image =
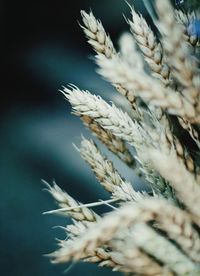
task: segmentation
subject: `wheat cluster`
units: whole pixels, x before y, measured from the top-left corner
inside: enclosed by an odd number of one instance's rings
[[[80,155],[91,168],[100,184],[110,195],[110,199],[103,204],[111,204],[112,211],[102,216],[95,213],[94,206],[103,203],[83,204],[77,201],[58,187],[56,183],[52,185],[47,184],[47,189],[56,201],[59,208],[45,213],[54,213],[72,217],[72,224],[64,228],[67,234],[67,238],[58,242],[59,249],[49,255],[53,263],[65,263],[79,260],[96,263],[101,266],[105,266],[114,271],[120,271],[126,275],[200,275],[200,166],[199,162],[200,144],[199,134],[200,114],[200,69],[198,57],[200,46],[200,41],[198,36],[192,28],[194,21],[200,19],[195,12],[186,12],[182,10],[174,10],[169,0],[155,0],[155,7],[158,17],[154,22],[158,32],[153,32],[144,17],[131,6],[130,18],[126,20],[131,31],[124,34],[120,37],[119,49],[115,48],[113,43],[100,21],[96,19],[92,12],[81,11],[82,21],[81,27],[86,35],[88,42],[96,52],[95,59],[98,66],[98,72],[116,88],[116,93],[122,94],[131,113],[119,108],[113,103],[108,103],[100,97],[71,85],[63,88],[62,92],[65,98],[71,105],[74,114],[80,117],[84,124],[108,149],[125,163],[139,177],[150,187],[144,191],[134,189],[134,183],[129,182],[121,176],[112,163],[100,150],[93,140],[83,137],[80,146],[75,146]]]

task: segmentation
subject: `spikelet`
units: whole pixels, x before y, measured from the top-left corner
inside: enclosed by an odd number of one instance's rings
[[[107,191],[111,193],[114,198],[125,201],[138,200],[145,196],[139,192],[134,192],[132,185],[128,182],[123,180],[116,169],[113,166],[112,162],[108,160],[105,156],[102,155],[93,141],[83,138],[82,140],[80,149],[79,149],[81,157],[90,165],[96,177],[100,183]]]
[[[89,128],[94,135],[104,144],[106,145],[109,150],[115,154],[130,167],[135,167],[136,163],[134,158],[123,140],[119,138],[112,134],[112,132],[108,131],[107,130],[102,128],[100,124],[95,121],[92,117],[87,115],[82,115],[84,116],[80,116],[81,120],[83,121],[85,126]]]

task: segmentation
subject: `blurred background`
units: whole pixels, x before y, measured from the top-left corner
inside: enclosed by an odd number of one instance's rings
[[[78,24],[78,19],[81,23],[80,9],[92,9],[97,18],[101,19],[106,29],[111,35],[112,39],[116,42],[123,31],[129,30],[122,14],[129,16],[130,12],[128,7],[123,0],[107,0],[45,1],[2,0],[0,4],[1,60],[1,117],[0,148],[1,156],[0,163],[0,267],[1,275],[29,276],[38,275],[49,276],[62,275],[69,265],[52,265],[44,255],[56,249],[55,237],[64,238],[63,231],[53,226],[65,225],[71,221],[51,215],[41,215],[45,211],[53,209],[57,207],[48,193],[43,191],[42,178],[50,182],[55,179],[58,185],[67,191],[72,196],[84,203],[93,202],[99,199],[108,199],[108,195],[98,184],[87,165],[79,158],[79,154],[72,148],[72,142],[79,145],[81,132],[88,138],[90,134],[83,127],[79,119],[70,114],[70,107],[58,90],[64,85],[72,83],[95,94],[99,94],[106,99],[112,99],[113,89],[95,73],[96,67],[92,59],[93,53],[86,40]],[[67,275],[111,275],[109,270],[90,264],[83,263],[75,265],[68,271]],[[135,175],[114,158],[115,165],[119,168],[121,173],[132,180]],[[141,2],[135,0],[134,4],[145,16],[149,17],[143,9]],[[103,207],[94,210],[100,212],[106,212],[108,208]]]
[[[105,27],[115,42],[124,30],[128,29],[122,14],[129,15],[129,9],[123,0],[96,1],[92,0],[60,1],[33,0],[23,1],[2,0],[0,8],[1,54],[1,132],[0,149],[1,153],[0,178],[1,182],[0,189],[0,267],[1,275],[29,276],[38,275],[49,276],[62,275],[69,265],[52,265],[44,255],[56,249],[56,243],[55,238],[65,238],[63,231],[53,226],[65,225],[71,221],[51,215],[41,215],[44,211],[55,209],[56,205],[48,193],[43,191],[42,178],[50,182],[55,179],[58,185],[67,191],[72,196],[84,203],[93,202],[99,199],[108,199],[108,196],[96,181],[88,166],[80,159],[79,155],[72,146],[72,142],[79,144],[81,132],[88,138],[90,133],[85,131],[79,119],[70,114],[70,107],[58,90],[64,85],[72,82],[83,89],[89,89],[92,93],[101,94],[104,98],[109,99],[114,90],[95,73],[96,67],[92,59],[93,53],[86,40],[78,24],[78,19],[81,23],[80,9],[92,9],[96,16],[101,19]],[[108,275],[112,274],[107,269],[99,268],[95,265],[83,263],[74,265],[67,275]],[[118,160],[114,160],[117,166],[122,166],[121,173],[134,177]],[[105,212],[108,208],[102,207],[94,211]]]

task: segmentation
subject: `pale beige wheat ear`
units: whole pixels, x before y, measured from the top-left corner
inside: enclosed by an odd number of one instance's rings
[[[88,39],[88,42],[93,48],[97,53],[97,54],[100,53],[104,54],[107,58],[111,58],[114,55],[116,55],[116,51],[111,40],[109,35],[107,35],[101,22],[95,18],[92,12],[88,13],[82,10],[81,13],[82,18],[84,25],[85,26],[81,26],[85,34]]]
[[[81,120],[83,121],[85,126],[89,128],[94,135],[104,144],[106,145],[108,149],[116,155],[130,167],[134,167],[136,166],[136,162],[133,156],[123,140],[119,138],[114,135],[109,131],[102,128],[101,125],[96,122],[95,121],[92,117],[87,115],[82,115],[84,116],[80,116]]]
[[[51,213],[56,211],[57,214],[61,214],[72,218],[73,224],[69,225],[65,228],[63,227],[69,238],[67,241],[59,241],[58,246],[62,248],[72,243],[79,236],[92,224],[96,222],[100,217],[94,212],[86,207],[84,207],[79,203],[70,196],[60,188],[58,186],[54,181],[53,186],[49,185],[46,181],[43,181],[47,188],[46,190],[51,194],[56,201],[60,209],[54,211],[46,212],[44,213]],[[112,261],[108,253],[102,248],[98,248],[93,255],[93,258],[95,258],[96,262],[103,262],[107,261],[106,265],[109,267],[117,266],[117,264]]]
[[[79,259],[89,255],[99,246],[101,246],[112,239],[119,234],[119,238],[127,239],[143,249],[143,250],[162,262],[166,263],[168,268],[179,275],[184,275],[188,273],[197,273],[198,265],[197,266],[171,243],[165,238],[161,236],[144,223],[141,223],[141,220],[152,220],[152,214],[154,219],[154,213],[144,212],[135,205],[126,205],[104,217],[98,224],[93,226],[72,244],[69,247],[61,248],[56,255],[52,255],[56,260],[58,255],[65,256],[65,260],[75,259]],[[177,234],[176,228],[172,224],[169,230]],[[132,225],[132,227],[128,235],[126,229]]]
[[[49,192],[56,201],[60,209],[44,213],[52,213],[56,212],[57,214],[61,214],[72,218],[73,224],[69,225],[66,227],[62,227],[65,231],[67,233],[68,239],[63,241],[59,239],[58,245],[61,249],[69,246],[75,242],[78,237],[88,229],[88,227],[94,224],[98,221],[100,217],[95,212],[79,203],[70,196],[65,192],[54,182],[52,186],[45,181],[43,181],[47,188],[46,190]],[[86,258],[84,258],[84,261],[99,263],[100,266],[106,266],[118,270],[127,272],[126,268],[116,261],[113,260],[106,246],[96,248],[95,252]],[[66,258],[57,251],[46,256],[58,256],[59,262],[65,262]]]
[[[176,93],[175,91],[170,88],[166,88],[161,84],[157,82],[153,79],[146,73],[142,70],[140,71],[136,68],[132,68],[128,63],[121,59],[117,56],[109,60],[100,54],[97,58],[97,62],[100,67],[99,71],[101,75],[111,82],[115,82],[118,81],[127,89],[134,92],[135,95],[141,97],[146,103],[154,105],[162,108],[171,114],[181,116],[189,121],[193,123],[197,123],[200,121],[200,117],[193,105],[185,98],[180,94]],[[145,82],[143,81],[145,78]]]
[[[47,183],[47,182],[43,180],[43,183],[46,185],[47,189],[46,189],[52,196],[56,201],[60,209],[61,208],[72,208],[71,210],[67,211],[61,211],[60,213],[63,215],[69,216],[73,218],[78,221],[83,221],[92,222],[97,221],[97,220],[99,216],[94,212],[86,207],[85,208],[81,208],[78,206],[82,204],[72,198],[69,194],[62,190],[54,181],[52,186]]]
[[[173,9],[168,0],[162,2],[157,0],[156,4],[160,21],[160,29],[163,35],[163,44],[165,51],[167,55],[168,61],[171,66],[173,70],[171,72],[183,88],[181,92],[195,107],[197,113],[199,113],[200,108],[199,105],[200,81],[197,62],[191,54],[187,44],[184,39],[184,30],[181,25],[176,23],[175,16]],[[176,51],[173,50],[176,49]]]
[[[194,24],[196,20],[199,20],[199,15],[195,15],[197,14],[193,11],[191,12],[183,12],[183,11],[179,9],[180,10],[175,10],[175,17],[178,23],[182,25],[183,27],[184,32],[184,36],[185,40],[191,44],[194,48],[195,51],[195,48],[200,46],[200,41],[198,36],[195,32],[193,23]]]
[[[193,101],[195,105],[198,101],[198,97],[200,85],[200,77],[197,71],[197,66],[196,62],[192,62],[193,57],[191,56],[186,44],[182,38],[184,38],[195,47],[198,46],[198,39],[197,35],[190,35],[190,31],[189,28],[192,27],[196,17],[194,12],[187,14],[180,10],[175,10],[175,14],[173,17],[173,12],[169,5],[166,1],[162,7],[158,5],[158,9],[160,14],[161,20],[161,24],[164,36],[164,46],[166,51],[168,55],[168,59],[171,65],[175,70],[171,72],[176,75],[175,76],[185,88],[183,91],[186,97],[193,97],[191,101]],[[199,137],[198,133],[194,128],[188,121],[183,118],[179,118],[179,121],[182,127],[187,130],[192,138],[196,143],[199,148]],[[166,19],[166,14],[170,14],[169,19]],[[175,20],[176,19],[181,26],[178,26]],[[169,10],[166,13],[166,7]],[[176,48],[176,51],[173,49]]]
[[[158,42],[156,37],[151,29],[142,15],[135,12],[134,7],[131,7],[131,10],[132,20],[128,20],[129,25],[131,30],[138,45],[143,54],[145,60],[151,69],[152,71],[153,76],[154,76],[160,79],[165,85],[169,85],[170,81],[170,70],[165,59],[162,47],[160,43]]]
[[[106,32],[101,22],[95,18],[92,12],[88,13],[84,12],[86,11],[81,11],[81,14],[84,26],[81,26],[84,31],[85,34],[88,39],[88,42],[93,48],[97,54],[97,55],[101,54],[106,57],[104,58],[110,59],[114,56],[118,55],[116,50],[109,35]],[[130,91],[124,88],[122,84],[119,82],[114,82],[113,84],[114,86],[120,94],[124,95],[130,103],[134,110],[138,111],[138,115],[141,116],[138,109],[136,104],[135,103],[135,97],[133,91]]]
[[[74,243],[75,243],[77,238],[88,229],[89,225],[94,225],[99,218],[99,216],[89,209],[83,206],[81,206],[71,197],[65,192],[60,189],[54,182],[52,187],[47,182],[43,181],[47,188],[47,189],[57,202],[60,207],[64,207],[69,206],[74,208],[70,211],[62,213],[72,217],[74,224],[68,226],[64,229],[67,233],[70,239],[63,241],[59,241],[58,245],[61,249],[57,251],[47,255],[54,258],[54,263],[60,262],[58,263],[66,262],[68,257],[65,253],[63,256],[62,252],[66,247],[70,247]],[[90,262],[99,263],[100,266],[104,266],[109,267],[116,271],[117,270],[124,272],[132,272],[133,268],[123,265],[113,253],[105,246],[96,248],[94,252],[83,257],[83,261]],[[154,264],[150,259],[139,251],[139,249],[135,248],[134,251],[136,255],[135,258],[144,257],[143,264],[148,261],[148,264],[152,265],[152,269],[157,271],[161,269],[158,264]],[[147,268],[143,268],[140,261],[134,270],[147,271]]]
[[[141,144],[142,140],[142,136],[140,132],[140,126],[135,120],[133,121],[127,113],[117,108],[114,104],[110,105],[106,102],[99,96],[93,95],[88,91],[80,90],[78,87],[73,86],[63,89],[63,93],[66,99],[69,101],[73,108],[73,112],[78,115],[88,115],[90,116],[105,129],[110,131],[116,136],[128,142],[129,144],[134,145]]]
[[[100,183],[107,191],[111,193],[114,198],[125,201],[130,201],[138,200],[146,196],[144,194],[135,191],[130,183],[122,179],[118,172],[114,167],[112,162],[108,160],[105,156],[103,156],[93,141],[82,138],[81,146],[78,150],[81,156],[90,166]]]
[[[151,159],[152,163],[156,170],[158,170],[163,177],[169,181],[172,186],[176,191],[177,196],[194,216],[195,221],[200,226],[200,187],[193,176],[186,171],[183,165],[178,161],[173,152],[168,155],[157,151],[148,152]]]
[[[170,79],[170,69],[168,65],[167,66],[167,61],[164,52],[160,43],[158,42],[156,37],[144,18],[134,10],[134,7],[131,7],[132,20],[128,20],[129,25],[135,39],[137,43],[143,54],[144,58],[151,69],[153,73],[153,75],[160,79],[165,85],[169,85]],[[177,138],[173,136],[170,129],[170,125],[166,117],[161,116],[163,125],[166,124],[166,136],[170,143],[172,143],[177,151],[177,153],[186,165],[187,168],[192,171],[195,171],[195,166],[191,156],[188,156],[188,154]],[[191,136],[198,145],[198,134],[189,122],[187,122],[180,118],[179,121],[181,125],[184,129],[188,130]],[[132,53],[133,59],[135,55],[135,61],[137,60],[137,56]]]

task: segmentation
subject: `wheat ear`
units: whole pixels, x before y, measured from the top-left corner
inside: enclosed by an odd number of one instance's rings
[[[193,29],[194,28],[193,25],[195,21],[199,19],[195,13],[194,11],[186,13],[179,9],[180,10],[175,10],[175,18],[179,24],[181,24],[183,27],[184,36],[185,40],[191,44],[194,48],[199,47],[200,42],[198,36]]]
[[[82,10],[81,13],[82,18],[84,25],[85,26],[81,26],[85,34],[88,39],[88,43],[93,47],[97,54],[100,53],[104,54],[107,58],[109,58],[116,54],[116,51],[111,40],[109,35],[107,35],[105,31],[101,22],[95,18],[92,12],[88,13]]]
[[[85,91],[81,90],[74,86],[70,86],[72,87],[62,89],[65,97],[71,104],[75,113],[75,114],[79,115],[86,115],[90,116],[105,129],[110,131],[116,136],[124,140],[133,145],[141,144],[142,139],[142,135],[140,133],[139,129],[141,128],[138,123],[130,118],[128,114],[117,108],[114,104],[110,105],[103,100],[100,96],[92,95],[89,91]]]
[[[86,11],[81,11],[82,18],[83,20],[84,26],[81,26],[84,31],[85,34],[88,39],[88,42],[93,48],[97,54],[97,55],[101,54],[105,56],[105,58],[109,59],[113,57],[114,56],[118,55],[116,50],[113,45],[112,41],[109,35],[107,35],[105,30],[101,22],[95,18],[92,12],[88,13],[84,12]],[[135,103],[135,97],[133,92],[126,89],[118,82],[113,83],[114,86],[120,94],[124,95],[130,103],[133,109],[138,111],[137,105]],[[139,116],[141,115],[140,113]]]
[[[82,261],[87,262],[98,263],[98,265],[104,267],[102,266],[108,267],[114,270],[118,270],[124,272],[130,272],[130,268],[129,270],[118,262],[117,259],[112,258],[111,252],[105,245],[104,247],[100,247],[96,248],[94,252],[83,258],[82,257]],[[51,262],[54,263],[64,263],[68,261],[67,256],[68,255],[63,254],[66,248],[71,246],[76,242],[77,236],[75,237],[73,234],[73,239],[61,240],[59,240],[58,245],[60,249],[54,252],[47,255],[47,256],[52,258]],[[81,223],[83,227],[83,223],[81,221]],[[72,227],[72,228],[74,232],[74,227]],[[87,228],[85,228],[85,231],[87,231]],[[77,232],[76,229],[75,232]]]
[[[64,248],[69,246],[75,242],[78,237],[86,231],[87,231],[88,227],[94,225],[98,221],[100,217],[96,213],[90,209],[81,205],[65,192],[54,182],[52,187],[45,181],[43,181],[47,187],[47,191],[51,194],[61,208],[72,207],[74,208],[70,211],[66,211],[58,212],[56,213],[69,216],[73,219],[73,224],[68,226],[64,228],[69,238],[66,242],[66,240],[62,241],[61,239],[58,243],[59,248]],[[118,263],[113,261],[110,254],[105,246],[103,247],[98,247],[93,254],[91,254],[90,258],[84,260],[89,261],[98,262],[101,266],[105,266],[113,268],[118,268],[123,270]],[[56,255],[57,251],[47,256]],[[62,262],[61,258],[58,262]],[[63,259],[64,263],[66,261]]]
[[[169,270],[165,268],[160,264],[157,263],[154,258],[151,257],[138,247],[132,242],[124,240],[117,240],[117,239],[111,244],[114,246],[114,250],[111,254],[113,260],[115,260],[119,263],[123,264],[126,268],[132,272],[132,273],[127,275],[143,275],[151,276],[155,275],[159,276],[163,275],[167,276],[171,276],[173,275]]]
[[[171,243],[165,238],[159,235],[150,227],[145,224],[136,224],[133,228],[134,233],[134,237],[133,239],[137,245],[161,262],[165,264],[168,269],[172,270],[175,274],[180,275],[193,275],[197,276],[199,272],[199,267],[196,265],[189,259]]]
[[[166,115],[160,110],[153,110],[156,114],[159,113],[157,117],[163,127],[165,127],[167,141],[168,141],[170,145],[173,145],[177,152],[177,154],[184,163],[189,170],[195,173],[195,168],[194,161],[188,153],[185,148],[180,142],[172,133],[169,121]],[[157,54],[153,52],[157,51],[156,48],[161,46],[155,42],[154,46],[152,41],[152,46],[149,45],[151,40],[151,36],[153,41],[157,41],[153,33],[149,28],[145,20],[140,16],[132,9],[133,18],[133,22],[130,24],[137,34],[134,35],[139,44],[143,40],[136,37],[138,33],[143,37],[145,41],[147,41],[144,47],[149,48],[152,53],[148,55],[152,57]],[[133,64],[141,64],[140,60],[137,61],[138,55],[134,54],[135,50],[134,43],[129,36],[129,34],[125,34],[120,38],[121,49],[123,56],[126,60],[131,66],[136,66]],[[190,124],[190,133],[193,133],[192,137],[194,137],[194,134],[198,134],[194,130],[194,129]],[[143,126],[145,130],[148,126],[143,121],[144,126]],[[162,63],[163,61],[161,58],[160,62]],[[148,36],[149,33],[150,39]],[[146,51],[143,49],[142,47],[143,51]],[[131,47],[131,49],[128,48]]]
[[[94,222],[98,220],[99,216],[93,211],[86,207],[82,208],[79,207],[80,203],[75,200],[67,193],[62,190],[55,182],[54,180],[53,185],[54,186],[49,185],[46,181],[43,180],[43,183],[47,186],[47,190],[53,197],[56,201],[59,207],[61,208],[65,208],[72,207],[73,209],[69,211],[60,212],[60,214],[72,217],[73,218],[78,221]]]
[[[135,160],[133,156],[127,147],[124,141],[121,139],[112,134],[111,132],[107,130],[102,128],[92,117],[87,115],[82,115],[84,116],[80,116],[81,120],[83,121],[85,126],[89,128],[94,135],[112,152],[116,155],[124,162],[130,167],[135,168],[136,164]]]
[[[180,94],[176,93],[175,91],[170,88],[167,88],[158,82],[157,82],[144,72],[144,70],[140,70],[140,71],[136,68],[131,67],[128,63],[116,56],[111,59],[107,59],[102,55],[97,56],[97,62],[100,67],[99,73],[105,78],[111,82],[120,82],[127,90],[134,91],[135,95],[141,97],[145,102],[161,108],[165,110],[169,113],[175,115],[183,117],[192,123],[200,123],[200,117],[192,104],[185,98]],[[143,81],[145,78],[145,82]]]
[[[163,36],[163,44],[169,63],[173,69],[171,72],[181,85],[183,88],[181,91],[184,96],[194,105],[197,112],[199,113],[200,109],[199,100],[200,83],[200,79],[197,62],[194,58],[190,53],[187,43],[183,40],[184,31],[180,24],[177,24],[172,6],[168,0],[164,1],[163,4],[157,0],[156,4],[160,21],[160,28],[162,32]],[[176,51],[173,50],[176,49]]]
[[[152,217],[149,212],[142,213],[135,205],[130,205],[126,205],[115,211],[109,214],[96,224],[88,229],[87,233],[83,233],[74,243],[67,247],[60,249],[60,252],[57,252],[56,257],[54,254],[52,257],[57,259],[59,255],[67,260],[74,259],[76,260],[87,256],[93,253],[98,246],[101,246],[115,237],[118,233],[127,238],[127,233],[121,232],[132,225],[135,225],[131,228],[130,237],[135,244],[159,260],[167,264],[168,267],[177,273],[190,273],[195,272],[198,267],[193,263],[174,246],[167,240],[159,235],[148,226],[140,223],[141,217],[151,221]],[[171,227],[171,232],[176,232],[175,228]]]
[[[134,256],[132,260],[137,262],[133,265],[126,266],[123,262],[123,258],[120,258],[116,251],[114,252],[107,248],[101,247],[95,249],[94,251],[87,254],[79,255],[78,260],[79,258],[85,262],[98,263],[99,266],[104,267],[108,267],[115,271],[120,271],[126,273],[138,272],[138,271],[142,272],[149,271],[149,269],[148,265],[151,264],[152,266],[150,269],[150,271],[159,272],[161,273],[163,271],[162,267],[150,258],[144,253],[142,253],[140,249],[135,246],[132,250],[132,253],[128,256]],[[76,240],[68,240],[64,241],[60,241],[59,244],[60,249],[47,255],[52,258],[51,261],[53,263],[65,263],[71,259],[71,253],[66,249],[73,247],[74,243],[76,243]],[[138,259],[142,257],[142,260]],[[146,275],[152,275],[151,273]],[[143,267],[144,264],[146,267]]]
[[[179,198],[193,215],[200,218],[200,188],[194,177],[187,171],[182,163],[178,162],[177,158],[173,151],[168,155],[163,152],[161,154],[158,150],[149,152],[149,156],[154,167],[165,179],[167,179],[176,192],[177,197]],[[200,226],[200,221],[198,218],[197,222]]]
[[[109,161],[106,157],[102,155],[97,147],[93,141],[82,138],[81,147],[77,150],[79,150],[82,158],[89,164],[100,183],[108,192],[112,193],[113,198],[125,201],[134,200],[138,200],[144,197],[142,193],[134,191],[134,190],[130,182],[124,181],[117,171],[114,167],[111,161]]]
[[[143,54],[145,60],[151,69],[154,76],[160,79],[165,85],[169,85],[170,81],[170,71],[169,66],[168,66],[164,57],[163,50],[160,43],[157,42],[157,38],[155,36],[153,32],[142,15],[135,12],[134,7],[131,7],[132,20],[128,20],[132,34],[133,34],[136,41],[139,47]]]

